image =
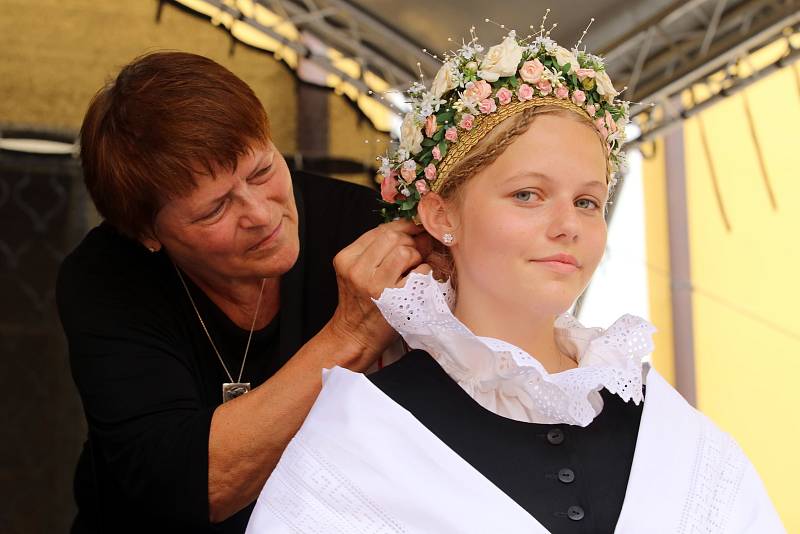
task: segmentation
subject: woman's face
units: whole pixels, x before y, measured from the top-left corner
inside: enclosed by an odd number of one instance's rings
[[[544,114],[537,117],[527,132],[516,138],[495,162],[477,174],[465,184],[455,212],[455,241],[452,251],[458,276],[459,300],[466,291],[472,302],[480,301],[488,309],[508,309],[526,313],[560,314],[566,311],[586,287],[603,254],[607,235],[604,212],[607,195],[605,154],[596,132],[588,125],[561,115]]]
[[[155,236],[179,265],[189,271],[210,281],[221,278],[229,281],[278,276],[289,270],[295,262],[299,253],[298,218],[289,171],[284,159],[272,143],[253,147],[239,160],[235,171],[219,169],[214,177],[203,174],[194,175],[197,186],[188,196],[171,200],[160,210],[155,223]]]

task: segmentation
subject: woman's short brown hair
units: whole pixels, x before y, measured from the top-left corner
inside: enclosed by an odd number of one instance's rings
[[[203,56],[181,52],[154,52],[139,57],[123,68],[115,79],[100,90],[91,101],[81,128],[81,154],[85,183],[99,213],[122,233],[134,239],[149,234],[157,212],[167,200],[187,194],[196,186],[193,175],[203,172],[213,176],[217,169],[235,170],[238,161],[252,146],[266,143],[269,137],[269,124],[263,106],[248,85],[223,66]]]

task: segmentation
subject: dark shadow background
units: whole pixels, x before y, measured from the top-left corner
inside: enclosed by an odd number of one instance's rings
[[[85,425],[81,405],[69,371],[66,346],[55,307],[55,279],[60,262],[81,238],[87,227],[87,200],[77,160],[70,155],[41,155],[0,150],[0,356],[0,387],[4,400],[0,408],[3,432],[0,441],[0,497],[0,533],[66,532],[74,512],[72,493],[72,474],[85,434]]]

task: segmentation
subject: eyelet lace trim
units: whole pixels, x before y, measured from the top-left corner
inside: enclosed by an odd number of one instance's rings
[[[632,400],[637,404],[642,401],[642,359],[653,350],[652,334],[656,330],[648,321],[631,315],[624,315],[607,329],[583,327],[573,316],[566,314],[558,317],[555,324],[557,341],[562,348],[577,357],[580,367],[557,373],[549,374],[539,361],[518,347],[497,339],[476,336],[452,314],[455,296],[449,282],[440,283],[429,274],[412,273],[403,288],[387,288],[375,303],[391,326],[399,332],[411,348],[427,351],[472,398],[485,408],[499,415],[523,422],[587,426],[601,412],[603,404],[599,392],[603,387],[627,401]]]

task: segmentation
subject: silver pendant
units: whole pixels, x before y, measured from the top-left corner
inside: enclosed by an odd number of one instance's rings
[[[240,396],[245,394],[250,391],[250,383],[222,383],[222,393],[223,403],[227,402]]]

